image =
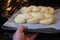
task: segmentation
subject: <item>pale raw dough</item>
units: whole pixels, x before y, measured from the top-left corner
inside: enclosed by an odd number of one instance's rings
[[[21,13],[28,13],[26,11],[27,7],[22,7],[21,9]]]
[[[41,10],[41,12],[48,11],[48,8],[43,6],[39,6]]]
[[[34,6],[32,10],[33,12],[37,12],[41,10],[39,9],[41,8]]]
[[[32,11],[32,7],[22,7],[21,9],[21,13],[28,13]]]
[[[50,7],[42,6],[36,6],[32,5],[28,7],[22,7],[21,9],[21,13],[23,14],[19,14],[15,17],[14,21],[17,23],[26,23],[24,22],[31,24],[39,24],[37,23],[44,24],[51,24],[55,22],[55,15],[52,15],[56,13],[55,12],[54,8]]]
[[[41,10],[39,11],[44,14],[47,13],[49,14],[49,12],[48,8],[43,6],[39,6]]]
[[[45,18],[54,18],[55,16],[51,14],[46,13],[44,14]]]
[[[30,19],[34,16],[29,15],[31,14],[26,13],[24,15],[23,13],[20,17],[26,20]]]
[[[21,15],[23,14],[19,14],[14,18],[21,18]]]
[[[45,19],[44,15],[40,13],[36,12],[32,12],[31,15],[40,20],[43,19]]]
[[[28,20],[27,19],[27,23],[31,24],[35,24],[39,22],[37,18],[33,18]]]
[[[32,7],[27,7],[26,11],[27,13],[32,11]]]
[[[40,20],[39,23],[42,24],[50,24],[54,23],[54,19],[50,18],[48,19]]]
[[[54,8],[50,7],[48,7],[50,15],[51,14],[55,14],[55,12]]]
[[[14,22],[15,21],[17,23],[22,23],[20,24],[25,23],[25,20],[21,18],[15,18]]]

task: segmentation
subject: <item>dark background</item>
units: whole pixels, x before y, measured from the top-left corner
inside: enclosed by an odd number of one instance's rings
[[[8,13],[10,16],[11,14],[10,18],[15,12],[16,9],[18,11],[20,9],[20,5],[24,6],[35,5],[36,5],[39,6],[37,5],[47,6],[51,6],[57,9],[58,8],[60,8],[60,1],[58,0],[29,0],[27,3],[27,5],[26,4],[26,3],[23,4],[17,3],[16,0],[12,0],[11,4],[8,6],[13,6],[13,7]],[[7,18],[2,16],[3,13],[4,15],[5,8],[6,6],[5,5],[7,1],[8,0],[0,0],[0,40],[12,40],[12,37],[15,31],[16,30],[5,30],[1,28],[3,24],[4,23],[9,19]],[[60,33],[54,34],[50,34],[40,33],[36,38],[36,40],[60,40]],[[15,6],[17,8],[13,10],[12,10]],[[19,4],[19,5],[18,6],[18,4]]]

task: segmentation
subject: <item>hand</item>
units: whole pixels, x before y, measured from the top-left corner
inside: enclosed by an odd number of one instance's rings
[[[27,29],[27,27],[23,26],[21,27],[17,30],[13,36],[13,40],[34,40],[34,38],[39,34],[35,33],[37,34],[31,33],[33,34],[26,34],[28,35],[24,34],[23,30]]]

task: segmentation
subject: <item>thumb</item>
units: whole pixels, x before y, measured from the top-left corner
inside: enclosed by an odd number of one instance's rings
[[[34,34],[30,36],[31,38],[31,40],[34,40],[38,34],[37,32],[36,34]]]
[[[22,26],[18,28],[17,31],[20,32],[24,32],[22,31],[28,28],[26,26]]]
[[[39,33],[36,33],[34,34],[29,35],[25,38],[27,38],[27,40],[34,40],[35,38],[38,34]]]

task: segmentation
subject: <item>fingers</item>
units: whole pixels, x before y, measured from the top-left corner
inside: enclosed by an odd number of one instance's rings
[[[22,31],[28,28],[25,26],[21,26],[21,27],[17,29],[17,31],[22,32],[24,32]]]
[[[28,28],[26,26],[22,26],[18,28],[14,35],[23,33],[23,29],[24,30]]]
[[[31,35],[31,39],[35,39],[38,34],[38,33]]]
[[[34,33],[36,34],[30,34],[27,36],[26,37],[27,40],[34,40],[36,38],[39,33]]]
[[[19,40],[24,39],[24,34],[23,30],[24,30],[28,28],[25,26],[21,26],[21,27],[17,29],[17,30],[13,36],[13,40]]]
[[[35,37],[39,34],[37,33],[33,33],[35,34],[30,34],[27,36],[31,37]]]

